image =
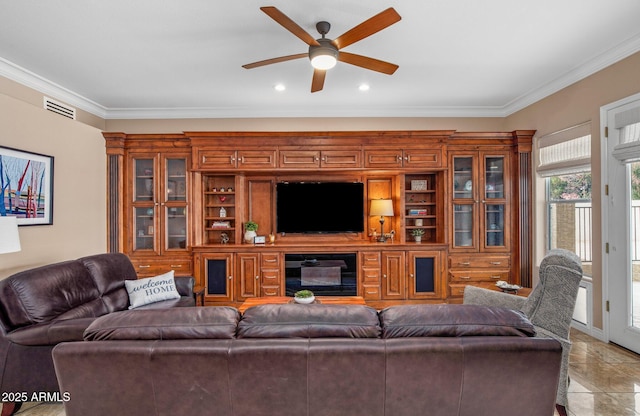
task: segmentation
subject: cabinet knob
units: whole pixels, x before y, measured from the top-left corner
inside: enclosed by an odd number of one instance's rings
[[[256,280],[259,280],[259,276],[257,274],[255,277]]]
[[[230,274],[228,277],[228,280],[232,280],[232,276]]]
[[[460,262],[459,265],[462,266],[470,266],[470,262]]]
[[[499,275],[494,275],[490,277],[493,279],[499,279],[502,277]]]
[[[387,275],[385,274],[383,274],[383,278],[387,278]]]
[[[412,279],[414,276],[414,274],[410,273],[409,275]]]
[[[465,280],[469,280],[472,278],[469,276],[460,276],[460,279]]]
[[[173,265],[173,264],[169,266],[173,269],[177,268],[181,268],[182,266],[181,264],[177,265]]]

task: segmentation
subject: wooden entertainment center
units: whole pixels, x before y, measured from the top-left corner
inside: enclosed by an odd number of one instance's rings
[[[141,278],[172,270],[178,275],[195,275],[196,284],[203,287],[205,305],[240,305],[245,299],[258,296],[285,296],[286,290],[285,256],[294,253],[310,257],[345,253],[356,255],[356,296],[362,296],[369,305],[379,308],[398,303],[459,303],[466,284],[495,288],[497,279],[530,287],[532,270],[531,245],[531,144],[534,130],[474,133],[438,130],[434,131],[283,132],[188,132],[177,134],[145,134],[103,133],[106,140],[108,179],[108,251],[128,253]],[[364,189],[364,232],[320,234],[276,234],[276,184],[280,182],[315,182],[362,182]],[[384,226],[389,239],[378,243],[372,234],[380,232],[379,216],[369,216],[370,200],[392,199],[394,216],[387,217]],[[244,223],[251,220],[259,224],[257,235],[266,237],[266,244],[244,243]],[[413,229],[425,232],[420,243],[414,242]],[[340,216],[339,209],[325,215]]]

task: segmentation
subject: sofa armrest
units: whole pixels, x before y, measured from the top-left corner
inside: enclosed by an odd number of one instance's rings
[[[174,279],[177,290],[181,296],[194,297],[193,291],[195,278],[191,276],[175,276]]]
[[[503,307],[517,310],[521,310],[526,301],[525,297],[505,293],[469,285],[465,287],[463,299],[463,303],[466,304]]]

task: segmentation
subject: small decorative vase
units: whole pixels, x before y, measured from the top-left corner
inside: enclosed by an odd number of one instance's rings
[[[301,297],[294,297],[294,301],[297,303],[302,304],[310,304],[314,302],[315,300],[315,296],[310,296],[312,297],[299,298]]]
[[[422,236],[414,236],[414,238],[415,242],[420,243],[422,239]]]
[[[253,243],[254,241],[254,239],[257,235],[258,234],[254,231],[247,230],[244,235],[244,239],[246,243]]]

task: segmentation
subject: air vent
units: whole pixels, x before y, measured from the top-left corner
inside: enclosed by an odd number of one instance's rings
[[[60,102],[54,100],[50,98],[45,96],[43,97],[44,103],[44,108],[55,113],[74,120],[76,119],[76,109]]]

